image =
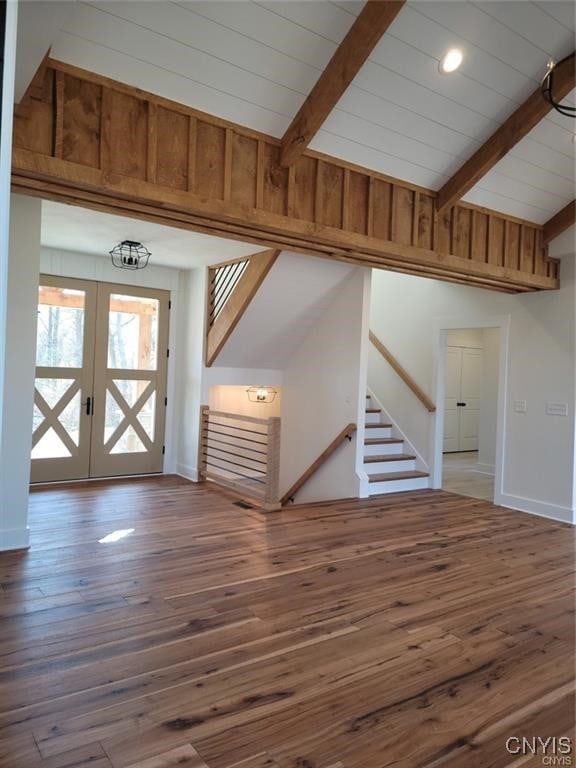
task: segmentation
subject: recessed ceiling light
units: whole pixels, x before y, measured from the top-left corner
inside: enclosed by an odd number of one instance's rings
[[[460,66],[463,60],[463,54],[461,50],[457,48],[449,49],[440,62],[439,67],[441,73],[450,73],[456,71]]]

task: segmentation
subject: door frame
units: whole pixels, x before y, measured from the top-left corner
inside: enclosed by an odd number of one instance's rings
[[[434,356],[435,364],[434,401],[436,405],[434,424],[431,433],[430,454],[432,458],[430,470],[433,488],[441,490],[443,477],[443,447],[445,410],[444,405],[446,367],[445,353],[449,330],[498,328],[500,345],[499,354],[497,418],[496,435],[494,504],[502,504],[504,468],[506,459],[505,428],[507,409],[507,388],[511,315],[502,316],[466,317],[453,317],[436,320],[434,327]]]

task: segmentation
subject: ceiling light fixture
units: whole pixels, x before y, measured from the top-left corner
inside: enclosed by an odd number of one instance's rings
[[[460,66],[463,60],[463,54],[461,50],[457,48],[452,48],[444,55],[439,64],[439,69],[441,73],[451,73],[457,70]]]
[[[136,270],[145,268],[148,264],[151,253],[148,249],[139,242],[135,241],[125,240],[113,248],[109,253],[111,257],[113,265],[118,268]]]

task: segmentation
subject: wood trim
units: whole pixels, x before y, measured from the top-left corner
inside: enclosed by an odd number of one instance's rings
[[[269,423],[269,418],[252,417],[235,413],[217,411],[208,409],[210,416],[229,419],[267,426]]]
[[[281,166],[291,166],[299,159],[384,34],[394,20],[404,4],[405,0],[368,0],[302,106],[292,121],[281,141],[280,162]]]
[[[255,254],[250,257],[249,263],[221,312],[208,332],[206,347],[206,366],[210,368],[238,323],[279,255],[280,251],[274,250]]]
[[[543,229],[543,243],[547,244],[552,240],[574,224],[576,221],[576,199],[572,201],[545,223]]]
[[[270,417],[268,421],[268,441],[266,459],[266,485],[265,489],[264,502],[267,509],[271,510],[280,508],[279,495],[280,461],[280,451],[281,421],[280,417]]]
[[[53,157],[54,145],[41,137],[54,129],[55,107],[53,89],[45,90],[50,103],[32,100],[29,116],[16,118],[13,159],[13,189],[22,193],[257,244],[268,249],[286,249],[372,267],[388,269],[507,291],[546,290],[558,288],[557,269],[551,265],[539,234],[541,226],[523,221],[538,244],[533,261],[520,265],[498,253],[486,260],[488,227],[480,228],[473,259],[456,255],[434,210],[435,193],[322,154],[308,151],[286,172],[278,167],[279,140],[65,64],[50,61],[45,78],[48,83],[56,71],[64,76],[63,157]],[[139,130],[138,140],[126,140],[134,117],[157,112],[156,131]],[[463,210],[485,215],[488,210],[461,203],[450,212],[450,219]],[[521,220],[499,214],[498,218],[513,224]],[[157,181],[146,179],[157,165]],[[465,229],[472,216],[459,216]],[[80,91],[86,101],[73,96]],[[413,204],[405,204],[412,194]]]
[[[492,168],[551,111],[552,107],[542,96],[539,86],[528,98],[461,167],[442,187],[436,196],[436,209],[441,211],[455,204]],[[576,86],[575,57],[574,52],[557,66],[554,75],[554,94],[557,99],[564,99]]]
[[[405,369],[372,331],[369,334],[370,341],[396,372],[413,393],[430,413],[436,412],[436,406]]]
[[[285,505],[302,487],[319,468],[335,451],[345,439],[355,433],[357,429],[357,425],[353,423],[349,423],[334,439],[329,445],[317,458],[280,499],[280,504]]]

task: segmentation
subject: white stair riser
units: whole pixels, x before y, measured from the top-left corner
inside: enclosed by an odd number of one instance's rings
[[[375,424],[380,423],[382,415],[381,413],[366,413],[365,416],[365,423],[368,424]]]
[[[397,443],[366,445],[364,447],[364,455],[366,456],[398,454],[406,452],[402,442]]]
[[[370,484],[369,489],[370,495],[385,494],[406,491],[416,490],[429,488],[430,484],[430,477],[422,477],[416,478],[379,482]]]
[[[412,471],[416,469],[416,462],[413,458],[408,460],[384,462],[366,463],[364,465],[364,470],[370,475],[385,473],[391,473],[407,471]]]
[[[365,438],[389,438],[394,436],[393,432],[391,427],[377,427],[375,428],[369,428],[365,430]]]

